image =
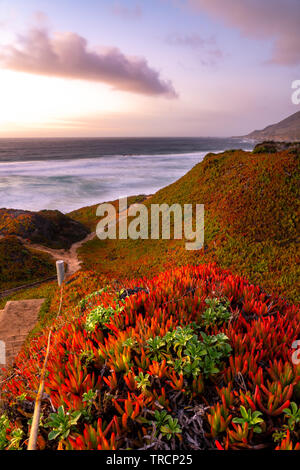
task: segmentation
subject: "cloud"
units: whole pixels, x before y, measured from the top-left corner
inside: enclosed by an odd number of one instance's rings
[[[33,19],[34,24],[44,27],[49,25],[49,18],[47,15],[47,14],[40,10],[38,10],[34,12],[32,16],[32,21]]]
[[[112,8],[112,12],[117,16],[119,16],[123,18],[132,19],[136,19],[141,17],[142,15],[142,10],[140,6],[136,5],[132,7],[127,7],[123,5],[119,2],[115,2]]]
[[[215,40],[213,38],[207,39],[202,38],[199,34],[195,33],[191,33],[183,35],[178,33],[171,33],[166,37],[166,41],[169,45],[180,46],[184,46],[194,48],[196,49],[205,47],[207,45],[215,44]]]
[[[44,28],[32,28],[24,35],[19,35],[17,43],[0,47],[0,65],[7,69],[35,74],[101,82],[111,85],[114,89],[149,95],[162,95],[174,99],[177,95],[171,82],[162,79],[158,71],[150,67],[145,59],[124,55],[119,49],[114,47],[103,49],[99,52],[90,50],[86,39],[73,32],[57,33],[51,37]]]
[[[238,29],[244,36],[256,39],[269,39],[273,41],[273,49],[271,59],[267,62],[282,65],[296,65],[300,63],[300,0],[245,0],[237,2],[236,0],[187,0],[190,5],[208,13],[226,23],[227,25]]]
[[[214,37],[204,38],[197,33],[179,34],[181,33],[170,33],[166,38],[166,43],[172,46],[181,47],[187,47],[197,51],[201,50],[202,54],[200,60],[201,64],[206,66],[215,64],[219,60],[223,57],[223,53],[217,46],[216,41]]]

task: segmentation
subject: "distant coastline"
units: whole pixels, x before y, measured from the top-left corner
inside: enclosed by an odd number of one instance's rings
[[[300,110],[279,122],[268,126],[261,130],[256,130],[245,136],[237,137],[239,139],[246,139],[253,142],[259,142],[270,140],[281,142],[287,142],[300,141]]]

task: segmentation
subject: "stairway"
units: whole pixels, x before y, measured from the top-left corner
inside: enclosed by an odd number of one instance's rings
[[[3,343],[0,343],[0,368],[6,366],[6,367],[12,365],[15,358],[21,349],[28,334],[33,328],[37,322],[40,309],[45,299],[34,299],[32,300],[8,301],[4,309],[5,310],[0,310],[0,341],[4,342],[5,346],[5,350],[3,350]],[[5,355],[5,363],[3,363],[4,357]]]

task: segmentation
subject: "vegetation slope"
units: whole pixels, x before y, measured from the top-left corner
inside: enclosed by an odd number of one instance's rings
[[[15,235],[35,243],[44,245],[51,248],[62,249],[68,249],[74,243],[81,240],[86,237],[89,231],[85,226],[58,211],[45,210],[37,212],[11,209],[0,209],[0,235]]]
[[[73,211],[68,214],[69,217],[87,227],[91,232],[95,230],[98,223],[100,219],[96,216],[96,212],[99,205],[100,204],[96,204],[91,206],[87,206]],[[129,206],[130,205],[138,203],[143,203],[146,199],[147,196],[143,195],[138,195],[136,196],[130,196],[127,201]],[[114,207],[116,211],[116,215],[120,214],[119,213],[119,200],[111,201],[110,202]]]
[[[55,275],[55,264],[51,256],[38,251],[26,248],[20,240],[14,236],[7,236],[0,239],[0,290],[3,290],[16,287],[50,277]]]
[[[299,222],[299,149],[269,153],[234,151],[228,151],[221,154],[209,154],[187,174],[173,184],[159,191],[144,203],[150,209],[150,204],[196,203],[205,205],[205,242],[204,249],[197,251],[187,251],[182,240],[106,240],[102,241],[97,238],[82,246],[79,252],[85,269],[99,272],[110,278],[120,279],[135,276],[144,275],[151,276],[164,269],[189,263],[209,262],[214,261],[221,267],[228,268],[235,273],[246,276],[250,281],[259,285],[271,292],[278,293],[294,301],[299,301],[297,280],[299,275],[297,246]],[[96,221],[94,217],[92,224],[91,231],[95,229]]]

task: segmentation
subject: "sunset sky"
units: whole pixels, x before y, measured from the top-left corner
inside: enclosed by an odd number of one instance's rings
[[[300,109],[291,102],[291,83],[300,77],[300,0],[294,0],[128,0],[0,0],[0,137],[163,136],[221,136],[242,135],[280,120]]]

